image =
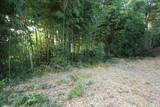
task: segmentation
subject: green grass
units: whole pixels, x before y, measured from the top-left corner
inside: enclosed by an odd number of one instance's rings
[[[29,94],[24,94],[21,92],[16,92],[16,90],[12,90],[14,89],[10,90],[5,90],[1,92],[0,93],[0,107],[61,107],[57,105],[56,102],[50,101],[47,96],[46,96],[42,94],[35,94],[37,93]]]
[[[9,90],[10,91],[1,91],[0,94],[0,107],[3,107],[5,105],[7,105],[12,102],[9,100],[12,100],[13,95],[13,91]],[[6,106],[6,107],[7,107],[8,106]]]
[[[9,85],[14,86],[18,84],[22,83],[28,80],[29,79],[36,77],[40,77],[44,75],[46,73],[42,72],[38,72],[26,71],[21,71],[23,72],[19,72],[12,75],[10,79],[9,78],[5,78],[5,82],[6,86]]]
[[[85,89],[86,85],[83,83],[79,83],[81,82],[77,83],[71,91],[70,91],[68,95],[68,99],[71,99],[69,100],[76,98],[80,96],[82,96],[83,93]]]
[[[11,72],[11,77],[10,78],[8,77],[4,78],[0,78],[0,79],[4,79],[5,80],[5,84],[8,85],[9,85],[9,84],[13,86],[18,84],[21,83],[22,83],[28,80],[29,79],[36,77],[40,77],[44,75],[45,74],[49,73],[50,72],[56,72],[56,71],[53,67],[46,65],[42,65],[38,67],[35,67],[33,71],[29,70],[26,70],[26,69],[23,71],[19,71],[12,73]],[[0,82],[0,86],[1,88],[1,84]]]
[[[26,95],[18,95],[15,99],[13,103],[13,107],[21,107],[19,106],[24,107],[60,107],[58,105],[54,103],[55,104],[51,104],[48,98],[45,96],[41,94],[30,94]]]
[[[75,75],[70,75],[70,77],[69,77],[71,81],[75,81],[74,82],[78,81],[79,78],[78,75],[74,74]]]

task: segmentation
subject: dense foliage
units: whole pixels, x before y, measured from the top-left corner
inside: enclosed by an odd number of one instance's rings
[[[82,64],[83,63],[88,63],[92,64],[100,61],[104,61],[108,58],[113,57],[129,57],[142,56],[146,55],[148,50],[152,48],[160,46],[160,21],[159,23],[160,15],[160,2],[157,0],[56,0],[2,0],[0,4],[0,49],[1,47],[0,56],[0,71],[1,75],[0,78],[15,75],[19,72],[25,71],[29,71],[33,70],[35,66],[39,66],[43,64],[48,64],[56,69],[60,69],[70,65]]]

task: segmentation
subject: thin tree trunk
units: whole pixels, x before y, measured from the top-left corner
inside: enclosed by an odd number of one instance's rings
[[[10,48],[11,44],[11,33],[10,31],[9,40],[9,49],[8,62],[8,68],[9,80],[9,86],[10,88],[11,76],[11,61],[10,52],[11,54],[10,50],[11,46]]]
[[[31,70],[33,71],[34,66],[33,63],[33,57],[31,49],[29,49],[29,53],[30,65]]]
[[[29,37],[30,41],[29,39],[30,43],[28,44],[30,44],[29,53],[30,65],[31,70],[33,71],[34,66],[33,61],[33,49],[31,36],[30,34]]]

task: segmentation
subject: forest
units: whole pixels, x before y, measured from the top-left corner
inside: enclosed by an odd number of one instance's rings
[[[123,59],[153,57],[152,49],[160,47],[160,0],[1,0],[0,3],[0,91],[3,87],[7,87],[16,82],[27,78],[31,75],[38,75],[42,72],[51,72],[56,73],[62,71],[62,75],[71,68],[79,68],[81,66],[96,66],[102,63],[110,62],[111,63],[117,63],[111,59]],[[41,98],[41,95],[33,94],[34,95],[18,99],[37,98]],[[82,83],[78,83],[79,91],[85,87]],[[79,107],[111,107],[109,106],[104,106],[76,106]],[[19,106],[23,101],[16,102],[13,107],[19,107]],[[77,81],[78,77],[72,75],[70,80]],[[5,105],[7,103],[1,102],[4,97],[0,100],[0,107]],[[25,104],[28,106],[34,102],[29,100]],[[58,106],[44,106],[32,106],[35,107],[60,107]],[[74,90],[69,98],[76,97],[73,95]],[[149,107],[147,106],[135,106],[138,107]],[[160,104],[153,107],[159,107],[160,105]],[[91,80],[88,84],[92,84]],[[45,101],[42,97],[41,101]],[[11,105],[4,107],[12,107]],[[65,107],[72,107],[71,105]],[[155,65],[159,62],[157,61]]]

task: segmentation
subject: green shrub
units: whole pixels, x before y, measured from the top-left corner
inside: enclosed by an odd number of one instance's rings
[[[55,68],[58,69],[63,69],[68,67],[69,65],[70,67],[70,62],[67,60],[68,59],[62,56],[56,56],[58,57],[51,58],[50,65]]]
[[[137,11],[131,10],[126,14],[127,13],[122,13],[120,9],[116,8],[118,9],[109,9],[108,12],[109,12],[105,19],[103,23],[98,29],[97,34],[99,35],[96,35],[97,39],[105,44],[104,47],[105,52],[106,56],[105,56],[106,58],[115,57],[130,57],[141,56],[145,56],[147,52],[144,47],[145,45],[145,39],[147,35],[145,34],[146,30],[145,30],[147,27],[143,20],[144,16]]]
[[[1,82],[0,80],[0,91],[3,90],[3,89],[5,85],[5,83],[3,79]]]
[[[46,96],[39,94],[29,94],[27,95],[20,95],[16,97],[13,103],[13,107],[20,107],[18,106],[28,107],[32,106],[33,107],[59,107],[59,106],[55,104],[51,104],[49,100]]]
[[[81,52],[81,59],[79,59],[83,62],[91,64],[95,64],[98,63],[98,62],[103,60],[105,55],[103,47],[105,47],[103,45],[105,44],[100,43],[95,46],[92,47],[94,48],[89,50],[85,51],[87,50]]]
[[[9,90],[9,91],[2,90],[4,91],[0,92],[0,107],[4,107],[2,106],[7,105],[11,102],[9,101],[12,100],[11,98],[13,91]]]
[[[79,84],[76,84],[74,88],[69,92],[68,99],[73,99],[78,97],[82,95],[85,89],[86,85],[82,83],[77,83]]]

